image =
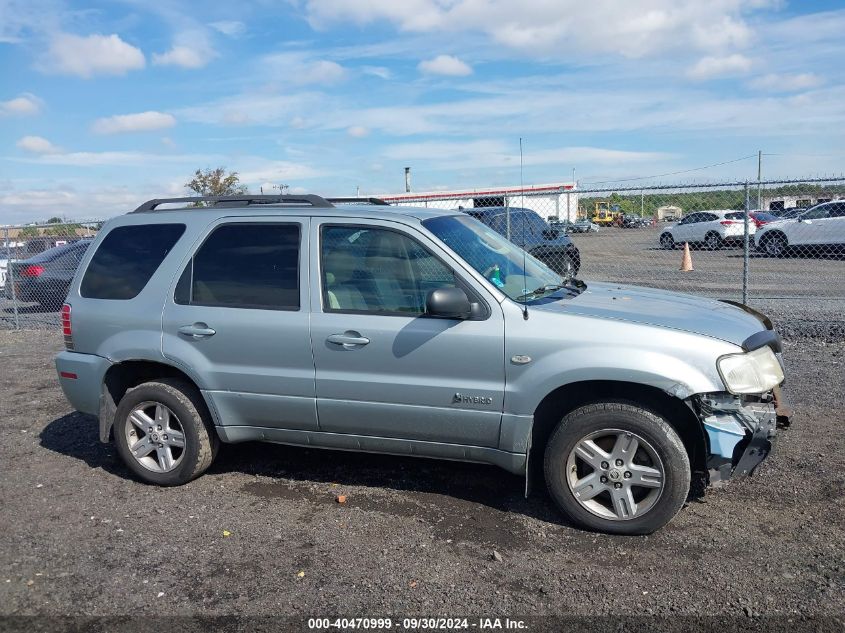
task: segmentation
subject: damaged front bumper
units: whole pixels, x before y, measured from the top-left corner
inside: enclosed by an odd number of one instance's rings
[[[768,456],[778,427],[788,426],[791,413],[784,400],[779,387],[764,396],[736,396],[726,393],[703,394],[696,397],[696,407],[707,437],[709,445],[707,464],[709,483],[714,484],[733,477],[751,475],[759,464]]]

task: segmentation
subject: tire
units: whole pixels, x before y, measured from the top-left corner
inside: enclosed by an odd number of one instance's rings
[[[569,413],[560,421],[546,445],[544,460],[545,479],[551,495],[564,514],[575,523],[587,529],[614,534],[633,535],[649,534],[667,524],[683,506],[690,489],[691,472],[689,458],[680,438],[664,418],[632,404],[612,402],[583,406]],[[631,439],[638,442],[633,454],[629,453]]]
[[[579,268],[578,264],[571,255],[558,252],[553,252],[549,253],[545,253],[541,256],[534,255],[554,271],[564,277],[573,278],[577,276]]]
[[[708,232],[705,237],[705,244],[708,250],[717,250],[721,249],[723,245],[723,241],[721,237],[718,233],[712,232]]]
[[[771,257],[785,257],[787,253],[788,243],[786,237],[780,233],[773,233],[775,234],[766,235],[761,242],[761,247],[764,253]]]
[[[669,250],[673,250],[675,247],[675,242],[673,236],[669,233],[662,233],[659,239],[660,244],[663,249]]]
[[[194,386],[182,380],[163,378],[158,380],[143,383],[127,391],[118,404],[114,419],[114,437],[118,452],[126,465],[136,476],[145,482],[163,486],[182,485],[196,478],[209,468],[217,452],[219,441],[202,397]],[[135,446],[146,439],[146,443],[133,451],[130,446]]]

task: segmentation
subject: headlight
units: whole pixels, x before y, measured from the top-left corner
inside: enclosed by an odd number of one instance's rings
[[[733,394],[756,394],[768,391],[783,381],[784,377],[782,369],[776,356],[770,347],[766,346],[748,353],[726,355],[720,358],[717,363],[718,370],[729,392]]]

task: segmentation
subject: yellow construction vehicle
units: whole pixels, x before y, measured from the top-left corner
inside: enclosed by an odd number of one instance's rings
[[[601,226],[609,226],[617,224],[621,221],[622,212],[620,210],[619,205],[615,204],[611,205],[608,201],[596,201],[593,215],[592,222]]]

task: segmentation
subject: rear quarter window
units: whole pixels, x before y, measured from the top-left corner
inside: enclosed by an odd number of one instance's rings
[[[185,230],[185,224],[149,224],[117,227],[110,232],[100,244],[90,262],[81,282],[80,293],[84,298],[127,300],[136,297],[146,285]]]

